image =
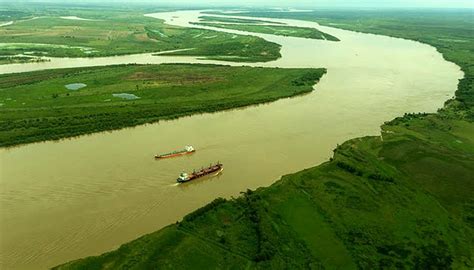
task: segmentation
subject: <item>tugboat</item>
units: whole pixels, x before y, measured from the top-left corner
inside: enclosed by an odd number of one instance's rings
[[[175,151],[169,153],[157,155],[155,155],[155,158],[158,159],[170,158],[180,156],[194,153],[196,151],[193,147],[188,145],[189,146],[185,146],[185,148],[181,150]]]
[[[214,165],[212,165],[206,168],[204,168],[198,171],[193,171],[193,172],[189,174],[184,172],[180,174],[181,175],[177,178],[177,182],[180,183],[188,182],[211,174],[217,174],[223,171],[223,164],[219,163],[219,162]]]

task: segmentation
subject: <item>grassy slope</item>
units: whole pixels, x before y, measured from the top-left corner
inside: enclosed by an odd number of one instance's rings
[[[270,34],[277,35],[297,37],[307,38],[314,39],[322,39],[332,41],[339,41],[338,38],[313,28],[297,27],[288,26],[280,25],[269,25],[247,24],[242,24],[230,23],[224,19],[220,20],[220,17],[208,17],[204,16],[204,21],[199,23],[194,23],[197,25],[216,27],[226,29],[230,29],[251,32]],[[218,22],[220,22],[227,22],[224,24]]]
[[[166,25],[160,20],[143,16],[142,13],[117,11],[77,10],[72,11],[64,9],[55,11],[43,10],[30,12],[39,18],[27,20],[18,20],[12,25],[0,27],[0,43],[9,43],[8,47],[0,44],[0,55],[13,55],[27,52],[37,56],[76,57],[91,57],[165,51],[181,49],[194,49],[181,52],[178,55],[218,56],[246,58],[250,61],[267,61],[274,60],[280,57],[280,46],[257,37],[240,35],[234,35],[206,30],[183,28]],[[71,15],[94,20],[90,21],[67,20],[59,18],[59,16]]]
[[[386,14],[376,24],[370,15],[360,19],[360,12],[343,15],[339,13],[326,15],[335,21],[344,20],[350,28],[388,34],[431,42],[450,60],[460,65],[466,73],[466,78],[460,82],[456,100],[449,102],[444,110],[437,114],[405,115],[382,126],[382,137],[369,137],[351,140],[338,147],[332,160],[322,165],[285,177],[270,187],[245,193],[242,197],[228,201],[220,199],[184,218],[182,222],[123,245],[120,249],[97,257],[90,257],[60,266],[59,269],[108,269],[119,268],[138,269],[147,262],[150,268],[183,268],[181,263],[189,259],[199,268],[210,268],[218,264],[231,268],[236,265],[244,269],[245,262],[256,268],[307,268],[350,269],[359,267],[364,269],[397,268],[422,269],[472,269],[474,265],[474,158],[474,127],[472,121],[473,89],[472,82],[472,35],[462,35],[472,29],[459,22],[459,16],[434,16],[420,20],[417,14],[402,19]],[[172,247],[162,244],[161,234],[174,232]],[[179,253],[175,251],[195,247],[202,246],[197,252]],[[437,41],[445,38],[467,40],[467,42],[451,42]],[[151,255],[143,250],[155,250],[160,257]],[[235,260],[228,260],[232,255],[241,257]],[[218,256],[205,256],[218,252]]]
[[[177,65],[137,65],[51,70],[7,75],[0,75],[0,146],[5,146],[68,137],[83,134],[132,126],[196,113],[216,111],[276,100],[312,91],[312,87],[324,73],[324,69],[284,69],[237,67],[205,65]],[[111,95],[115,93],[131,93],[141,98],[134,100],[124,100]],[[85,83],[88,87],[75,91],[67,90],[64,86],[71,83]]]

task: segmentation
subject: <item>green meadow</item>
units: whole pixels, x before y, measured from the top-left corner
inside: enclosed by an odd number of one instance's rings
[[[246,24],[268,24],[268,23],[272,24],[283,25],[283,23],[268,21],[264,20],[260,20],[246,19],[240,18],[220,17],[208,15],[206,16],[201,16],[200,19],[207,22],[227,23]]]
[[[313,85],[325,74],[325,69],[284,69],[239,67],[204,65],[129,65],[51,70],[14,74],[0,75],[0,146],[6,146],[68,137],[90,133],[116,129],[175,118],[196,113],[211,112],[267,102],[313,91]],[[88,86],[77,90],[68,90],[65,85],[80,83]]]

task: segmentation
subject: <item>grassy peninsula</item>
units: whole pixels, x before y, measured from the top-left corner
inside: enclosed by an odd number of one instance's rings
[[[331,41],[338,41],[340,40],[336,37],[318,30],[314,28],[298,27],[275,24],[269,25],[253,24],[243,24],[246,22],[238,21],[241,19],[235,19],[237,23],[233,23],[229,22],[230,18],[226,19],[222,19],[219,17],[214,17],[204,16],[200,18],[203,19],[203,22],[195,23],[193,24],[197,25],[208,26],[213,27],[251,32],[285,36],[298,37],[314,39],[319,39]]]
[[[163,269],[209,268],[322,269],[472,269],[474,265],[474,72],[472,21],[467,13],[434,12],[391,12],[376,14],[369,12],[328,12],[310,13],[268,13],[269,17],[276,16],[321,21],[342,28],[414,39],[433,45],[450,61],[457,63],[465,73],[465,78],[460,81],[456,96],[437,114],[407,114],[382,125],[382,136],[355,139],[338,146],[331,160],[319,166],[286,176],[270,187],[243,193],[241,197],[230,200],[219,199],[185,217],[181,222],[123,245],[118,249],[100,256],[81,259],[57,267],[57,269],[107,269],[116,268],[139,269],[159,267]]]
[[[268,24],[285,25],[282,23],[276,22],[263,20],[245,19],[241,18],[221,17],[220,17],[208,15],[206,16],[201,16],[200,19],[206,22],[230,23],[241,24]],[[210,14],[212,14],[211,11]]]
[[[259,68],[204,65],[130,65],[51,70],[14,74],[0,75],[0,146],[6,146],[62,138],[138,125],[198,113],[211,112],[267,102],[310,92],[315,84],[326,71],[322,69],[291,69]],[[65,87],[71,84],[83,84],[81,89],[70,90]]]

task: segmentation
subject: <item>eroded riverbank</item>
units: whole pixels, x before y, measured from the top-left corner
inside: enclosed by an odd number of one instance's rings
[[[410,41],[373,35],[355,33],[331,28],[318,28],[342,39],[339,43],[255,34],[282,45],[282,58],[275,62],[252,65],[283,67],[326,67],[328,71],[312,94],[245,109],[200,115],[108,133],[103,133],[57,142],[48,142],[1,150],[2,265],[8,269],[48,267],[72,259],[100,253],[115,248],[122,243],[162,227],[179,219],[185,214],[219,196],[235,196],[245,189],[269,185],[282,175],[321,163],[329,157],[335,145],[353,137],[378,134],[380,124],[406,112],[433,112],[452,96],[462,74],[454,64],[448,63],[432,47]],[[180,170],[202,166],[218,160],[225,164],[225,172],[218,178],[178,187],[173,182]],[[193,157],[156,162],[151,157],[159,150],[180,148],[185,144],[192,144],[199,150]],[[135,56],[114,57],[114,63],[174,61],[210,62],[193,58]],[[161,18],[173,18],[173,23],[188,22],[197,18],[196,12],[160,13]],[[63,65],[88,64],[99,59],[63,59]],[[314,23],[278,19],[292,25],[315,27]],[[25,70],[36,65],[21,65]]]

